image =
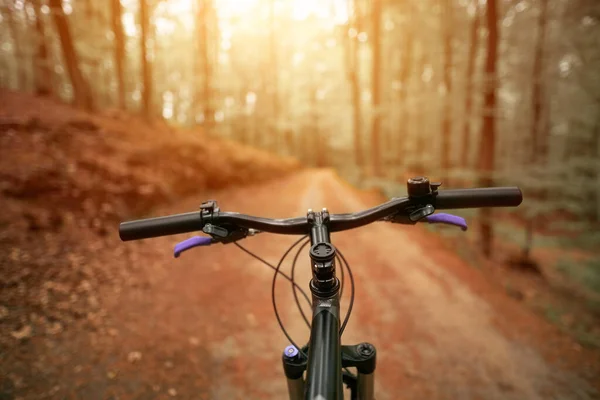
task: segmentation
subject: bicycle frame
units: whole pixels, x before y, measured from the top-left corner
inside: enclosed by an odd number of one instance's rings
[[[283,365],[287,380],[290,400],[343,400],[343,382],[351,388],[352,399],[367,400],[374,400],[375,347],[367,343],[354,346],[341,346],[340,327],[340,308],[339,281],[335,275],[335,248],[331,245],[328,228],[329,216],[325,209],[320,213],[313,213],[310,209],[307,217],[311,224],[311,266],[313,274],[310,284],[312,295],[312,324],[309,344],[302,349],[305,355],[308,349],[308,360],[301,356],[293,346],[288,346],[283,355]],[[343,367],[357,367],[357,378],[342,373]],[[322,246],[327,254],[318,254],[314,246]],[[302,377],[306,369],[306,382]]]

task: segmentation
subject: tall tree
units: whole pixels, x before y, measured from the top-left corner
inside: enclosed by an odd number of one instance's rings
[[[199,52],[198,63],[202,77],[202,86],[201,95],[197,92],[196,101],[196,107],[200,102],[198,97],[202,97],[204,121],[204,125],[207,130],[212,129],[214,118],[214,112],[212,106],[212,91],[211,87],[212,77],[212,70],[210,60],[210,49],[209,28],[212,12],[212,5],[211,0],[199,0],[197,11],[197,32],[199,43]]]
[[[35,67],[35,88],[37,95],[47,95],[52,93],[52,77],[51,68],[44,26],[43,15],[41,11],[41,7],[40,0],[32,0],[31,3],[35,17],[35,39],[37,46],[34,65]]]
[[[111,16],[112,28],[114,36],[114,54],[116,70],[117,84],[117,92],[118,106],[121,110],[126,108],[125,100],[125,89],[124,64],[126,60],[125,51],[125,39],[122,21],[122,6],[120,0],[111,0]]]
[[[451,168],[450,155],[451,125],[452,88],[452,5],[451,0],[441,0],[442,11],[440,14],[441,18],[440,22],[442,27],[442,40],[444,45],[443,72],[444,97],[443,102],[442,131],[441,160],[442,178],[447,178]]]
[[[487,45],[485,63],[485,82],[483,91],[484,103],[484,109],[479,152],[479,170],[481,174],[479,178],[479,186],[484,187],[493,186],[494,182],[493,173],[494,175],[495,151],[495,123],[497,76],[498,32],[498,18],[496,0],[487,0],[486,5]],[[493,236],[492,223],[492,213],[490,208],[482,208],[480,211],[480,220],[481,242],[483,252],[486,257],[491,257],[492,251]]]
[[[351,96],[353,119],[353,138],[355,162],[358,167],[362,166],[364,162],[363,158],[362,143],[362,114],[360,84],[360,69],[359,54],[360,44],[358,37],[362,27],[362,17],[360,0],[348,1],[349,13],[351,16],[349,23],[349,31],[345,34],[348,38],[346,49],[347,49],[347,61],[348,75],[351,91]],[[349,9],[351,4],[353,5],[352,10]],[[352,30],[353,35],[349,35]]]
[[[410,18],[406,18],[405,27],[401,52],[402,53],[399,77],[400,83],[399,98],[401,119],[398,129],[399,136],[397,145],[395,149],[396,153],[396,160],[399,164],[405,155],[407,140],[409,136],[409,122],[410,114],[407,102],[407,98],[410,79],[412,73],[413,57],[413,33]]]
[[[147,120],[151,119],[153,110],[152,103],[153,94],[152,79],[152,60],[149,56],[148,51],[148,47],[150,32],[150,25],[149,21],[150,17],[150,13],[148,7],[147,0],[140,0],[140,5],[141,41],[140,45],[141,49],[142,77],[143,86],[142,97],[142,108],[144,116]]]
[[[93,99],[88,82],[83,75],[80,68],[78,56],[74,44],[68,21],[63,11],[61,0],[49,0],[49,4],[57,30],[61,46],[64,60],[71,82],[73,88],[74,102],[77,106],[90,110],[94,109],[94,104]]]
[[[532,141],[531,154],[530,158],[532,162],[539,161],[543,163],[546,157],[546,148],[545,127],[542,126],[544,121],[542,118],[543,106],[543,81],[544,74],[543,70],[544,52],[544,46],[546,33],[547,17],[548,0],[540,0],[540,7],[538,21],[538,30],[535,48],[534,61],[532,79],[533,86],[532,91],[532,107],[533,113],[531,131]]]
[[[319,103],[317,82],[311,82],[310,95],[310,110],[312,125],[311,130],[310,130],[312,138],[312,152],[315,154],[314,161],[317,167],[324,167],[326,164],[327,144],[328,144],[324,133],[320,126],[320,110],[321,106]]]
[[[273,150],[276,151],[281,148],[281,143],[277,126],[280,112],[279,101],[278,67],[277,56],[277,38],[275,8],[276,0],[269,0],[270,18],[270,24],[269,47],[270,52],[269,56],[270,60],[270,65],[268,69],[272,72],[271,73],[269,78],[271,94],[270,95],[272,103],[271,128],[271,139],[274,145]]]
[[[428,149],[425,131],[425,122],[428,111],[425,105],[426,101],[422,100],[431,92],[431,81],[425,81],[424,76],[425,72],[429,66],[429,55],[426,45],[423,41],[419,41],[419,50],[416,62],[417,67],[415,71],[417,82],[416,96],[418,103],[416,108],[417,112],[415,118],[415,127],[414,131],[415,139],[414,160],[411,168],[415,173],[424,174],[427,172],[424,164],[425,154]]]
[[[479,27],[480,22],[479,7],[479,0],[473,0],[471,4],[474,9],[474,14],[471,22],[470,31],[470,37],[468,50],[465,92],[465,111],[462,134],[461,165],[465,169],[469,168],[469,156],[471,144],[471,128],[473,112],[473,106],[474,88],[473,79],[475,70],[476,58],[478,49]]]
[[[14,51],[14,55],[16,59],[18,88],[25,91],[27,87],[27,75],[24,67],[25,63],[22,47],[22,40],[17,22],[17,10],[13,3],[13,8],[6,7],[5,17],[7,21],[9,30],[12,37]]]
[[[371,135],[371,154],[374,176],[381,176],[380,130],[381,124],[381,112],[380,108],[381,104],[380,77],[381,79],[381,33],[381,0],[373,0],[371,13],[372,35],[372,105],[373,111]]]
[[[544,75],[543,71],[544,45],[546,33],[547,17],[547,0],[540,0],[540,6],[538,20],[538,29],[534,55],[534,63],[532,71],[532,98],[531,96],[533,114],[531,124],[531,137],[532,139],[529,158],[531,164],[544,164],[546,157],[546,144],[545,131],[547,127],[543,126],[546,121],[542,116],[543,108],[543,80]],[[533,246],[533,238],[535,226],[535,216],[530,216],[526,222],[526,238],[522,254],[524,259],[529,259],[531,250]],[[530,198],[542,200],[546,195],[544,190],[532,190]]]

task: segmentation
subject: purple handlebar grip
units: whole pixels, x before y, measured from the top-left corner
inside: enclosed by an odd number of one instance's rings
[[[439,223],[457,226],[461,228],[465,232],[468,228],[468,227],[465,219],[459,216],[443,213],[437,213],[439,214],[434,214],[426,217],[426,220],[430,223]]]
[[[190,238],[179,243],[175,245],[174,252],[174,257],[177,258],[182,252],[198,246],[210,245],[213,239],[209,237],[195,236],[195,237]]]

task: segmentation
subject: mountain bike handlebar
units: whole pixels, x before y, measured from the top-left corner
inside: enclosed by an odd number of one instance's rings
[[[376,348],[368,342],[353,346],[341,346],[341,338],[350,316],[354,299],[354,281],[350,267],[341,252],[331,244],[329,233],[357,228],[378,221],[406,224],[424,222],[454,225],[466,230],[467,224],[463,217],[441,213],[434,214],[435,210],[487,207],[505,207],[518,206],[522,201],[522,192],[516,187],[481,188],[437,191],[441,183],[432,183],[424,176],[407,180],[408,196],[392,199],[380,205],[355,213],[331,214],[325,209],[318,213],[309,209],[305,217],[282,219],[263,218],[232,212],[221,212],[214,200],[202,204],[199,211],[182,214],[125,222],[120,225],[119,233],[122,240],[126,241],[199,231],[208,235],[189,238],[175,245],[174,257],[192,248],[217,243],[235,243],[243,250],[275,270],[271,288],[271,296],[276,317],[281,328],[291,344],[286,349],[282,358],[290,399],[297,400],[304,398],[329,400],[342,398],[343,382],[351,391],[351,397],[369,400],[374,399],[374,376],[376,361]],[[275,282],[279,273],[292,283],[297,304],[311,332],[308,344],[301,348],[292,339],[285,329],[278,313],[275,298]],[[262,231],[272,233],[306,235],[289,248],[275,267],[235,242]],[[312,302],[294,281],[294,269],[298,255],[309,241],[312,277],[309,284]],[[342,324],[340,316],[340,300],[344,284],[344,265],[350,279],[351,291],[349,307]],[[305,238],[305,243],[299,248],[293,262],[290,277],[281,272],[280,268],[288,253]],[[313,318],[310,323],[303,313],[296,296],[296,287],[311,305]],[[356,367],[356,375],[341,370],[348,367]],[[336,263],[340,263],[341,281],[336,276]]]
[[[437,191],[439,185],[429,187],[427,182],[427,194],[409,193],[409,197],[394,198],[380,205],[355,213],[331,214],[328,226],[331,233],[360,227],[381,220],[411,224],[432,213],[434,209],[456,209],[490,207],[507,207],[518,206],[522,201],[522,193],[518,187],[501,187],[446,190]],[[209,224],[214,227],[227,226],[237,229],[254,230],[279,234],[300,235],[310,233],[311,225],[306,217],[283,219],[271,219],[230,212],[221,212],[213,201],[202,206],[200,211],[125,222],[121,223],[119,230],[121,240],[126,241],[192,232],[202,230]],[[412,214],[425,205],[433,206],[431,212],[413,218]],[[218,231],[210,233],[219,236]]]

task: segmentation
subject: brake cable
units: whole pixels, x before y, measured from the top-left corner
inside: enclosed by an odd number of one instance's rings
[[[244,247],[237,242],[233,242],[236,246],[246,253],[277,272],[277,273],[281,275],[287,280],[292,283],[293,286],[302,293],[308,304],[311,305],[310,299],[304,290],[297,284],[288,275],[281,271],[277,271],[277,268],[273,265],[259,256]],[[296,242],[293,246],[294,246],[298,243]],[[302,239],[305,237],[301,238]]]
[[[308,358],[301,348],[293,341],[285,328],[278,313],[276,301],[275,292],[276,279],[283,262],[289,253],[302,241],[306,239],[307,235],[302,237],[298,240],[284,253],[279,262],[276,268],[275,272],[273,276],[271,292],[272,302],[276,318],[279,324],[282,331],[291,344],[299,351],[302,356]],[[295,284],[293,280],[291,281]],[[297,285],[293,286],[296,287]]]
[[[337,252],[343,261],[343,266],[344,264],[347,270],[350,279],[351,293],[349,307],[340,330],[340,337],[341,337],[348,322],[352,311],[355,295],[355,288],[353,275],[350,268],[349,264],[341,251],[337,248]],[[336,256],[337,258],[337,253]]]
[[[295,267],[300,253],[309,242],[307,239],[297,251],[292,262],[291,277],[284,273],[280,269],[286,257],[301,241],[307,238],[305,235],[291,245],[281,258],[276,267],[236,242],[233,242],[236,246],[251,256],[275,271],[273,279],[272,290],[272,300],[275,314],[279,325],[282,331],[291,344],[297,348],[305,357],[306,355],[291,338],[284,326],[278,313],[275,298],[275,285],[277,274],[281,275],[292,284],[292,286],[295,303],[309,329],[310,329],[310,324],[307,317],[302,308],[297,293],[298,289],[311,307],[311,302],[306,293],[295,281]],[[349,320],[353,306],[355,294],[354,279],[350,266],[342,252],[338,250],[339,255],[336,254],[336,258],[340,267],[341,272],[340,299],[343,293],[344,279],[344,268],[348,269],[348,274],[350,278],[351,290],[350,303],[343,322],[340,329],[340,337],[341,337]]]
[[[292,292],[293,292],[294,299],[298,309],[308,328],[310,329],[310,323],[305,313],[300,305],[296,289],[298,285],[295,284],[295,269],[298,258],[302,251],[306,246],[309,242],[308,238],[298,250],[293,260],[291,271]],[[312,306],[311,302],[309,302],[309,305]]]

